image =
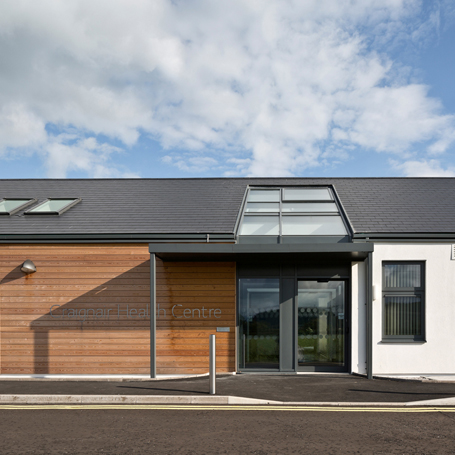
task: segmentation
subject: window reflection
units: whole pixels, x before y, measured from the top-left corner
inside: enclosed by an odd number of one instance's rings
[[[311,365],[344,366],[345,336],[345,284],[341,281],[331,281],[324,283],[313,281],[299,281],[298,286],[298,366],[305,366]]]
[[[245,369],[279,369],[279,279],[239,279],[239,291],[240,295],[239,302],[239,367]]]

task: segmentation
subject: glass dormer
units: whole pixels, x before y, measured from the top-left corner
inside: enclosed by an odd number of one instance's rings
[[[238,232],[240,236],[347,236],[348,232],[332,189],[328,187],[288,187],[284,188],[249,188]]]

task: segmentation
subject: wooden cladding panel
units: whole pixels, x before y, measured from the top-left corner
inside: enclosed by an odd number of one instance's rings
[[[148,373],[150,367],[149,320],[133,320],[123,316],[108,319],[90,314],[86,317],[68,317],[68,313],[74,309],[91,313],[90,309],[110,309],[113,315],[115,308],[129,306],[137,311],[150,303],[149,255],[147,245],[139,244],[121,245],[0,245],[0,307],[1,329],[1,373],[6,374],[115,374]],[[20,270],[20,265],[26,259],[32,259],[38,270],[35,274],[25,276]],[[49,314],[53,305],[54,315]]]
[[[209,351],[209,334],[217,334],[217,371],[222,372],[235,371],[235,263],[164,263],[157,260],[157,370],[158,374],[193,373],[208,373]],[[230,327],[230,332],[216,332],[216,327]],[[188,355],[190,364],[185,360]]]
[[[0,245],[0,370],[2,374],[144,374],[150,373],[150,338],[149,325],[150,275],[148,246],[142,244],[108,245]],[[159,308],[157,323],[157,374],[186,374],[208,372],[208,345],[209,335],[216,332],[216,326],[230,327],[231,333],[217,333],[217,366],[219,372],[235,370],[235,263],[163,263],[157,260],[157,301]],[[38,269],[37,273],[26,276],[18,269],[25,259],[32,259]]]

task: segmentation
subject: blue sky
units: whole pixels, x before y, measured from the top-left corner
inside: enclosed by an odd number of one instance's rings
[[[231,0],[225,3],[208,0],[109,0],[60,2],[55,0],[2,0],[0,8],[0,178],[216,177],[231,176],[455,176],[455,5],[453,1],[381,0]]]

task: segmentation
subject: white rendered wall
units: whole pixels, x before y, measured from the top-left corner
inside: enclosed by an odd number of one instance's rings
[[[351,372],[354,373],[366,374],[366,327],[365,323],[366,319],[366,287],[365,262],[352,262],[351,299]]]
[[[373,285],[378,288],[378,299],[373,302],[373,375],[402,374],[415,374],[419,375],[432,374],[455,374],[455,260],[452,260],[450,244],[375,244],[373,256]],[[425,294],[426,342],[406,343],[382,343],[382,261],[396,260],[425,261],[425,281],[426,285]],[[359,330],[364,331],[365,317],[360,320]]]

